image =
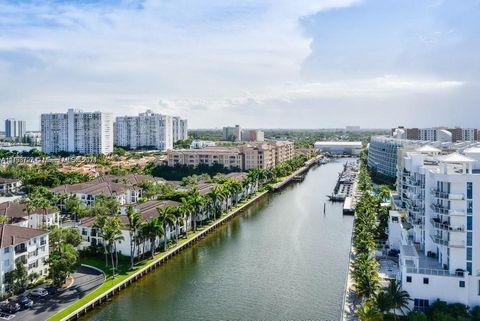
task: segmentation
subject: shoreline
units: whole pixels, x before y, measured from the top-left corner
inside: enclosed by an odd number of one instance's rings
[[[48,321],[59,320],[64,321],[71,320],[75,320],[89,311],[106,301],[112,296],[116,294],[146,274],[152,271],[157,267],[165,263],[171,258],[185,249],[193,245],[198,241],[202,239],[211,232],[215,230],[243,212],[248,207],[264,197],[268,193],[277,191],[290,183],[295,175],[308,171],[320,157],[315,157],[307,162],[306,165],[284,178],[281,182],[277,182],[272,189],[261,192],[250,199],[239,207],[234,209],[229,213],[202,230],[192,235],[182,243],[174,247],[161,255],[119,283],[92,298],[86,303],[76,309],[72,312],[64,316],[62,312],[70,307],[60,311],[50,317]]]

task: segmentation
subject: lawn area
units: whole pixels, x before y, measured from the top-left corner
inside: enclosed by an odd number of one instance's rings
[[[202,226],[197,226],[197,232],[190,231],[187,238],[180,238],[178,243],[170,245],[166,252],[160,252],[156,254],[154,259],[149,258],[136,264],[133,270],[129,270],[129,261],[127,257],[119,258],[119,264],[117,274],[115,280],[113,277],[110,268],[105,267],[105,260],[103,257],[91,256],[81,258],[79,263],[93,266],[102,270],[106,276],[106,280],[103,284],[93,291],[64,309],[49,318],[48,321],[56,321],[61,320],[70,314],[83,306],[92,300],[100,296],[120,283],[155,261],[159,260],[203,231],[227,216],[232,214],[240,208],[253,201],[253,199],[264,194],[265,192],[261,193],[258,193],[253,197],[247,200],[244,200],[238,203],[229,211],[227,215],[224,215],[216,221],[212,221]]]

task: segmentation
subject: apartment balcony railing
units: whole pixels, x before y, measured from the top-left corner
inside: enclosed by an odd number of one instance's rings
[[[434,235],[430,235],[430,237],[434,243],[444,246],[450,247],[453,248],[464,248],[465,246],[465,241],[453,241],[445,240],[439,237]]]
[[[442,221],[440,217],[436,217],[438,218],[431,218],[430,221],[432,225],[434,228],[443,230],[451,232],[451,231],[456,232],[463,232],[465,231],[465,227],[463,225],[461,226],[453,226],[447,221]]]
[[[446,215],[444,214],[449,214],[450,208],[435,204],[431,204],[430,207],[435,213],[441,214]]]
[[[463,200],[465,199],[464,194],[454,194],[442,191],[436,190],[437,189],[432,189],[431,191],[431,195],[436,198],[450,200]]]
[[[437,269],[417,268],[411,267],[407,267],[405,272],[412,274],[419,274],[432,275],[443,276],[462,277],[464,276],[460,273],[452,273],[448,270]]]

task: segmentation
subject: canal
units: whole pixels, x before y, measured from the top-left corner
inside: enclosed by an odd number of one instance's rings
[[[167,263],[132,285],[110,301],[86,315],[81,320],[129,320],[269,320],[339,320],[347,269],[353,217],[342,215],[342,204],[328,202],[326,196],[332,192],[344,160],[337,161],[311,169],[303,182],[292,184],[280,192],[268,195],[229,223],[208,236],[195,246],[185,250]]]

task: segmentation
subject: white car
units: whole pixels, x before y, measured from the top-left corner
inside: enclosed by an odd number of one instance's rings
[[[48,291],[43,288],[35,288],[37,289],[33,289],[30,293],[30,295],[37,297],[44,297],[48,295]]]

